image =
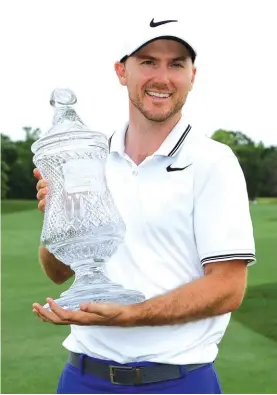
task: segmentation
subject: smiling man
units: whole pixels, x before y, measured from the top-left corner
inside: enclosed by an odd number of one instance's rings
[[[177,20],[159,21],[152,19],[137,37],[131,35],[115,65],[115,70],[121,85],[127,87],[129,98],[129,121],[110,138],[110,152],[107,165],[107,176],[110,189],[127,228],[125,240],[108,264],[107,271],[110,278],[128,288],[139,290],[146,295],[146,302],[128,305],[84,303],[78,312],[65,311],[48,298],[52,312],[48,312],[39,303],[34,303],[33,312],[46,322],[58,325],[71,325],[71,333],[63,344],[70,354],[59,383],[58,393],[220,393],[221,389],[213,363],[217,356],[218,346],[230,321],[230,313],[238,308],[242,302],[246,286],[248,264],[255,261],[255,249],[245,180],[237,159],[229,148],[198,133],[182,113],[182,109],[193,86],[196,73],[195,61],[196,53],[183,28]],[[56,283],[62,283],[74,274],[69,268],[40,246],[41,263],[47,275]],[[37,186],[40,211],[44,211],[47,183],[35,168],[34,174],[39,180]]]
[[[131,108],[134,114],[138,110],[148,121],[163,122],[173,117],[180,117],[180,112],[193,85],[196,69],[193,65],[190,53],[186,47],[178,42],[167,39],[160,39],[150,43],[135,53],[124,62],[118,63],[115,66],[117,74],[122,84],[127,86],[129,94],[129,98],[132,104]]]

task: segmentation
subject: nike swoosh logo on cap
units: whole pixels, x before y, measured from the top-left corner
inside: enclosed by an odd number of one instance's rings
[[[178,167],[175,168],[171,167],[172,165],[167,166],[166,170],[169,172],[176,171],[181,171],[191,166],[192,164],[192,163],[182,168],[178,168]]]
[[[154,18],[153,18],[150,23],[150,27],[154,27],[153,28],[161,25],[173,22],[178,22],[178,20],[166,20],[158,22],[154,22]]]

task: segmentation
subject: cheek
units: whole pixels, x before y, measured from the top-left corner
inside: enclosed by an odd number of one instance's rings
[[[144,90],[148,80],[145,76],[141,75],[138,76],[132,75],[127,79],[126,78],[126,83],[129,93],[141,95],[143,90]]]
[[[130,84],[130,85],[134,85],[142,87],[150,80],[152,79],[154,75],[154,71],[149,68],[145,68],[136,68],[132,70],[132,71],[128,73],[127,78]]]
[[[185,78],[184,77],[180,78],[175,81],[175,85],[179,92],[186,95],[191,89],[192,85],[191,79],[189,76]]]

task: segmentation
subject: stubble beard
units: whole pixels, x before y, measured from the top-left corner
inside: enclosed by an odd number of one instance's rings
[[[185,103],[186,99],[186,97],[182,98],[182,100],[178,100],[172,107],[170,110],[164,113],[155,113],[147,110],[140,99],[138,95],[136,98],[130,98],[131,103],[134,105],[147,120],[155,122],[164,122],[175,115],[176,114],[181,110]]]

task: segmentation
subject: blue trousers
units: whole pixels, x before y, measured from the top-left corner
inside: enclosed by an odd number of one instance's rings
[[[89,373],[84,373],[81,368],[77,368],[67,362],[63,371],[58,384],[57,393],[62,394],[98,394],[102,393],[107,394],[117,393],[128,394],[134,393],[139,394],[159,394],[163,393],[172,394],[217,394],[222,393],[216,372],[213,363],[209,364],[184,374],[181,378],[151,384],[128,386],[130,385],[122,385],[112,384],[110,381],[99,378]],[[152,366],[156,363],[145,362],[137,363],[127,364],[124,366],[143,366],[141,365]],[[105,363],[116,366],[123,366],[113,361],[105,361]],[[96,361],[100,361],[93,358],[91,358]]]

